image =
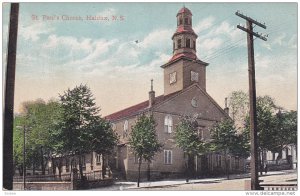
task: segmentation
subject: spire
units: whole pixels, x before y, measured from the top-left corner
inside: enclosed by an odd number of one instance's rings
[[[169,62],[175,60],[180,57],[183,56],[188,58],[192,60],[197,60],[196,51],[196,40],[198,36],[197,36],[192,27],[192,13],[189,9],[184,6],[178,11],[176,18],[177,18],[177,28],[175,32],[172,37],[173,43],[173,56],[170,60]]]

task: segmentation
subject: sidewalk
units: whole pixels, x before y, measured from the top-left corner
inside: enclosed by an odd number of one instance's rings
[[[122,190],[132,190],[142,188],[144,188],[165,187],[174,185],[187,184],[191,184],[204,183],[202,184],[208,183],[221,182],[219,181],[227,180],[227,176],[223,176],[219,177],[210,178],[198,179],[192,179],[188,182],[184,179],[164,180],[160,181],[146,182],[140,182],[140,187],[137,187],[137,182],[116,182],[115,185],[119,185]],[[230,175],[230,180],[236,179],[249,178],[250,178],[250,173],[245,173],[247,174],[234,174]],[[292,172],[291,170],[287,170],[285,171],[271,171],[266,174],[263,173],[263,176],[278,175],[279,175]],[[122,187],[122,185],[126,185]]]
[[[125,190],[132,191],[139,189],[152,188],[168,188],[169,185],[171,187],[176,185],[193,184],[212,184],[219,183],[223,181],[226,182],[228,177],[224,176],[220,176],[218,177],[209,178],[197,179],[192,179],[187,183],[185,179],[172,179],[157,181],[147,182],[149,181],[141,182],[140,183],[140,187],[137,187],[137,182],[126,182],[128,181],[115,182],[113,186],[107,187],[97,188],[97,190],[110,191],[117,191],[117,190],[121,191]],[[283,171],[271,171],[266,174],[265,175],[264,172],[262,177],[274,176],[297,172],[294,170],[285,170]],[[250,178],[250,173],[246,173],[244,174],[234,174],[230,175],[230,180],[245,179]]]

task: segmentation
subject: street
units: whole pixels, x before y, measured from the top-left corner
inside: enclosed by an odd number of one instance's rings
[[[240,175],[231,175],[230,180],[228,180],[224,177],[211,178],[190,180],[187,184],[184,179],[168,180],[152,182],[141,182],[139,189],[136,185],[136,182],[116,182],[113,186],[94,189],[92,190],[107,191],[115,191],[119,190],[134,191],[176,191],[180,190],[185,191],[190,191],[194,190],[203,191],[215,190],[216,191],[223,191],[227,190],[232,191],[236,191],[238,190],[243,191],[244,189],[245,180],[250,180],[249,174],[244,174]],[[259,177],[259,180],[263,180],[263,183],[274,183],[278,184],[293,183],[297,183],[297,170],[286,170],[284,171],[277,171],[269,172],[265,175]]]

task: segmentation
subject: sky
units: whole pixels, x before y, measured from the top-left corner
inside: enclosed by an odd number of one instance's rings
[[[56,99],[68,89],[81,84],[87,84],[90,88],[97,104],[101,109],[100,115],[104,116],[148,99],[148,92],[150,88],[150,80],[154,79],[154,89],[157,96],[163,94],[163,70],[160,66],[166,63],[172,56],[172,42],[171,38],[176,29],[176,15],[184,3],[20,3],[19,24],[16,69],[15,104],[15,112],[20,112],[22,102],[41,98],[45,100]],[[287,110],[297,110],[297,3],[185,3],[184,6],[190,9],[193,14],[193,29],[198,36],[197,43],[197,55],[199,59],[208,63],[207,72],[207,92],[224,108],[224,99],[233,91],[238,90],[248,91],[248,70],[246,33],[236,28],[237,23],[245,26],[245,20],[235,15],[236,10],[267,25],[267,30],[256,26],[253,31],[268,35],[266,42],[258,38],[254,40],[257,95],[269,95],[275,99],[276,104],[281,106]],[[9,4],[4,4],[2,18],[3,27],[2,48],[3,66],[5,69],[8,32]],[[87,20],[87,16],[101,16],[102,20]],[[83,20],[66,20],[70,18],[78,18]],[[113,16],[117,16],[117,20],[112,20]]]

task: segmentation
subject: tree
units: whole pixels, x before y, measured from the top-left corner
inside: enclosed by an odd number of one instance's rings
[[[24,127],[26,130],[26,166],[32,166],[33,172],[34,174],[35,169],[40,168],[42,169],[42,174],[45,174],[45,169],[47,161],[50,157],[53,142],[51,142],[51,132],[55,129],[55,125],[58,121],[60,117],[60,106],[58,102],[51,100],[47,103],[40,99],[35,100],[37,101],[27,101],[22,104],[22,113],[15,117],[16,123],[15,121],[14,131],[16,134],[14,145],[15,151],[15,155],[14,159],[16,163],[20,160],[19,156],[24,156],[19,150],[21,147],[21,152],[23,151],[23,135]]]
[[[249,99],[248,94],[240,90],[238,91],[233,91],[229,96],[229,113],[237,128],[239,129],[243,127],[243,125],[245,118],[249,112]]]
[[[226,168],[227,179],[229,179],[228,155],[231,154],[238,156],[238,155],[247,156],[247,151],[249,150],[247,144],[248,143],[243,136],[239,135],[238,136],[237,130],[235,126],[233,121],[230,119],[225,119],[215,125],[211,130],[211,132],[213,151],[223,153],[225,158],[225,164]]]
[[[279,153],[278,158],[278,159],[282,158],[282,151],[287,145],[292,144],[297,145],[297,112],[293,111],[287,112],[283,112],[279,111],[274,117],[274,122],[276,127],[273,132],[273,136],[274,140],[273,139],[274,146],[272,150]]]
[[[113,131],[112,128],[111,124],[107,121],[101,118],[99,118],[97,123],[90,124],[91,136],[93,136],[91,140],[90,141],[90,150],[102,155],[102,163],[104,163],[104,157],[105,155],[109,155],[117,144],[118,140],[118,136],[117,136],[116,132]],[[106,165],[102,164],[102,178],[104,178],[105,170],[105,166]]]
[[[130,134],[129,141],[130,146],[133,152],[138,159],[138,176],[137,185],[139,188],[140,178],[140,172],[142,160],[143,159],[149,162],[151,162],[151,161],[156,153],[160,151],[162,146],[159,142],[157,138],[155,130],[156,124],[154,119],[152,115],[148,117],[144,114],[138,118],[138,119],[136,123],[132,128],[132,130]]]
[[[261,174],[262,174],[264,159],[263,153],[267,151],[270,151],[275,152],[273,151],[277,149],[277,144],[274,143],[276,135],[275,133],[277,128],[276,127],[276,123],[275,115],[278,110],[282,108],[278,106],[275,103],[274,99],[269,96],[261,96],[257,98],[257,121],[258,151],[260,162],[259,162]],[[249,116],[247,116],[245,122],[246,122],[245,127],[245,131],[249,136],[250,139],[250,125]]]
[[[176,145],[183,150],[183,152],[187,154],[187,162],[186,167],[187,173],[186,171],[187,177],[187,182],[189,181],[190,175],[192,172],[194,156],[198,155],[207,151],[208,147],[207,143],[206,143],[199,138],[198,135],[197,129],[198,125],[196,119],[191,118],[186,116],[182,118],[176,128],[175,135],[175,137]]]
[[[98,126],[99,120],[100,118],[99,113],[100,109],[97,107],[90,89],[86,85],[77,86],[73,89],[65,91],[63,95],[60,95],[60,102],[62,109],[62,116],[61,120],[58,125],[56,130],[53,134],[56,141],[57,141],[55,147],[56,152],[62,156],[69,155],[78,156],[79,160],[79,171],[82,179],[83,179],[82,154],[86,153],[90,151],[90,142],[93,137],[94,128]]]

